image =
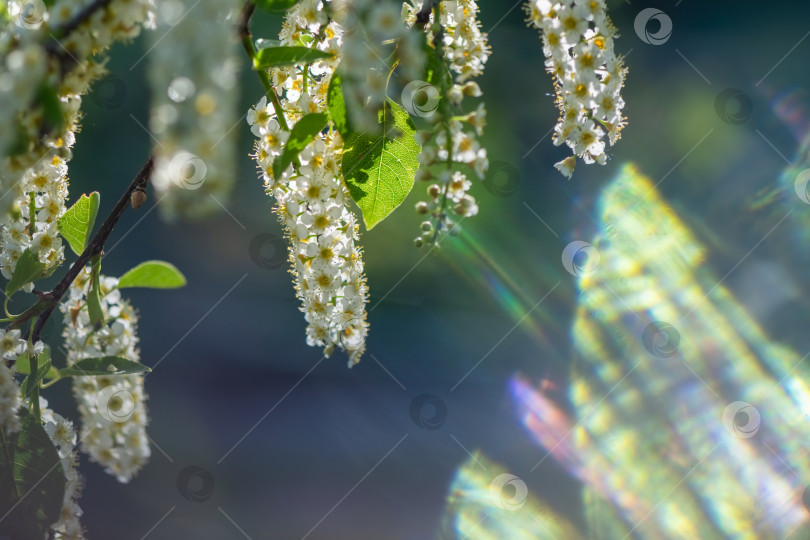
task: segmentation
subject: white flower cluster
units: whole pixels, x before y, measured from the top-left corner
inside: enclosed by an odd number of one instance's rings
[[[45,2],[8,2],[9,20],[0,31],[0,107],[0,122],[4,127],[0,132],[0,193],[11,193],[15,196],[0,198],[0,216],[5,216],[23,193],[22,178],[43,161],[48,162],[56,155],[66,162],[71,158],[69,148],[76,130],[82,94],[87,92],[91,83],[104,73],[104,59],[97,57],[114,42],[134,38],[143,26],[151,26],[155,0],[113,0],[95,10],[87,19],[65,34],[62,30],[93,2],[87,0],[56,0],[47,7]],[[62,119],[64,130],[58,133],[53,128],[54,114]],[[43,89],[55,91],[58,102],[54,103]],[[46,111],[46,103],[52,109],[54,105],[59,109]]]
[[[14,377],[15,368],[13,363],[26,347],[26,341],[20,338],[20,331],[15,329],[7,331],[0,329],[0,429],[6,433],[14,433],[20,429],[18,411],[22,404],[20,389]]]
[[[21,185],[23,193],[14,199],[11,213],[0,216],[0,272],[6,279],[10,279],[16,267],[17,260],[26,249],[30,249],[48,269],[61,263],[64,258],[64,251],[61,238],[58,233],[57,220],[66,212],[65,201],[68,194],[67,163],[60,157],[55,155],[49,160],[41,160],[23,174]],[[73,133],[69,130],[62,141],[63,148],[69,149],[73,141]],[[31,214],[31,206],[32,198],[35,212]],[[29,284],[25,287],[29,290],[33,286]]]
[[[462,83],[483,73],[484,66],[491,52],[486,34],[481,31],[480,21],[476,18],[479,9],[475,0],[459,0],[455,1],[445,0],[439,3],[440,23],[443,29],[442,38],[444,50],[444,57],[450,67],[457,74],[456,81]],[[416,21],[417,14],[422,9],[423,3],[416,0],[412,0],[413,5],[403,4],[403,15],[408,25],[412,26]],[[433,43],[432,34],[428,34],[429,42]],[[432,13],[429,22],[434,22]]]
[[[151,453],[146,432],[147,415],[145,405],[146,396],[143,389],[143,377],[139,375],[112,375],[74,377],[73,390],[82,422],[81,429],[82,449],[95,461],[105,466],[105,470],[122,482],[128,482],[147,461]],[[136,335],[137,317],[131,305],[121,297],[116,278],[100,277],[101,306],[106,323],[96,330],[91,323],[86,305],[86,298],[91,279],[90,267],[86,267],[78,276],[69,290],[71,295],[60,307],[65,319],[64,338],[69,354],[67,360],[68,366],[84,358],[119,356],[135,362],[140,361]]]
[[[155,168],[152,180],[160,201],[163,214],[170,219],[179,216],[193,218],[206,216],[219,211],[229,197],[235,178],[235,139],[231,134],[237,115],[239,59],[234,19],[237,9],[244,3],[233,0],[177,0],[160,4],[157,17],[158,31],[154,35],[148,74],[152,93],[150,128],[156,137]]]
[[[620,94],[625,81],[626,69],[614,52],[613,39],[618,33],[607,15],[604,0],[564,0],[556,3],[546,0],[532,0],[527,7],[530,24],[542,31],[546,68],[554,77],[560,118],[555,128],[554,145],[567,144],[575,154],[554,165],[566,177],[571,178],[576,162],[574,155],[582,158],[586,163],[606,164],[604,135],[606,131],[611,145],[616,142],[625,123],[622,113],[624,102]]]
[[[423,38],[415,31],[408,28],[402,21],[400,6],[393,0],[376,1],[368,0],[338,0],[332,4],[336,21],[344,28],[341,65],[339,71],[342,82],[343,94],[354,130],[369,132],[380,131],[377,112],[383,105],[387,93],[399,94],[404,86],[421,77],[424,69]],[[396,66],[393,76],[389,78],[394,62]],[[396,83],[396,88],[391,87],[392,82]]]
[[[42,423],[45,430],[57,450],[66,479],[66,485],[59,520],[52,525],[55,540],[84,540],[84,533],[80,521],[83,512],[77,502],[81,494],[82,480],[76,469],[78,464],[78,454],[76,450],[76,434],[73,423],[48,408],[48,403],[43,397],[39,398]]]
[[[453,73],[451,82],[440,74],[435,83],[442,86],[440,94],[446,96],[446,102],[435,99],[435,111],[426,111],[415,103],[405,103],[407,109],[416,110],[432,123],[432,129],[419,131],[416,136],[423,149],[419,157],[420,166],[416,173],[416,180],[435,181],[427,189],[430,200],[417,202],[416,211],[420,214],[429,215],[433,221],[424,221],[421,226],[421,236],[414,239],[417,247],[438,241],[441,230],[453,231],[454,223],[450,216],[451,212],[463,218],[478,214],[478,206],[474,197],[468,193],[472,183],[464,172],[453,170],[455,164],[462,164],[472,169],[480,180],[484,178],[488,169],[487,152],[476,139],[483,134],[486,121],[486,112],[483,102],[475,110],[464,114],[462,105],[465,96],[480,97],[482,93],[477,83],[468,79],[481,74],[490,53],[486,34],[481,32],[480,23],[477,17],[478,7],[474,0],[460,0],[456,2],[440,2],[439,9],[443,38],[436,52]],[[417,2],[412,6],[405,4],[406,21],[413,25],[422,4]],[[434,172],[438,166],[444,167],[440,172]],[[429,41],[435,41],[429,32]]]
[[[349,195],[340,172],[340,162],[343,142],[336,130],[319,134],[298,156],[299,165],[290,165],[277,179],[273,177],[272,163],[280,155],[289,133],[281,129],[272,107],[264,97],[246,116],[252,131],[258,138],[255,157],[262,171],[266,190],[277,202],[276,212],[284,225],[290,244],[290,258],[298,296],[307,322],[307,344],[324,348],[324,354],[329,355],[337,345],[349,354],[349,366],[356,364],[364,351],[368,326],[366,319],[367,287],[363,273],[357,218],[348,208]],[[280,35],[282,46],[308,42],[318,49],[335,53],[335,58],[305,65],[271,69],[273,87],[284,91],[280,99],[287,125],[291,126],[305,114],[326,111],[327,88],[339,60],[342,29],[335,21],[328,22],[320,0],[304,0],[288,11]]]

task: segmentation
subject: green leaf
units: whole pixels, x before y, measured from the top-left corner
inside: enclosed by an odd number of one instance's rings
[[[328,109],[332,122],[345,141],[353,131],[350,122],[342,88],[342,79],[336,71],[333,75],[328,88],[327,99]]]
[[[91,325],[103,324],[104,318],[101,302],[100,289],[100,256],[96,255],[91,261],[92,269],[92,283],[87,298],[87,305]]]
[[[19,355],[15,362],[16,373],[24,375],[28,375],[30,372],[30,363],[28,353],[26,352],[20,355]],[[51,352],[50,347],[46,344],[43,351],[38,358],[38,365],[42,364],[44,361],[51,362]],[[55,367],[51,367],[44,376],[44,378],[53,379],[59,376],[58,372]]]
[[[57,223],[59,233],[67,240],[73,252],[77,255],[81,255],[89,241],[98,211],[100,199],[99,192],[92,192],[90,196],[84,195],[59,219]]]
[[[39,386],[40,382],[52,371],[56,374],[51,365],[50,351],[46,354],[44,350],[36,359],[36,371],[34,375],[29,374],[23,381],[21,385],[21,393],[24,399],[28,399],[34,389]],[[30,361],[28,361],[29,369],[30,372]]]
[[[141,287],[160,289],[165,289],[178,288],[186,285],[187,281],[183,274],[173,265],[164,261],[153,260],[141,263],[128,271],[119,278],[118,288]]]
[[[5,289],[5,295],[11,296],[25,285],[34,281],[41,277],[46,270],[45,264],[40,262],[35,254],[28,247],[18,259],[14,272]]]
[[[19,410],[21,429],[17,433],[9,435],[0,429],[0,508],[3,512],[3,518],[0,522],[0,536],[7,538],[45,538],[50,526],[59,519],[66,485],[65,474],[55,447],[42,426],[26,408]]]
[[[302,46],[286,46],[284,47],[272,47],[261,49],[258,51],[254,60],[254,67],[257,69],[290,65],[301,63],[313,63],[320,60],[333,58],[333,54],[316,49]]]
[[[273,173],[275,178],[279,178],[286,168],[296,159],[299,154],[315,137],[322,130],[327,126],[329,116],[325,113],[313,113],[307,115],[302,118],[294,125],[282,154],[275,159],[273,165]]]
[[[80,360],[65,368],[59,370],[59,377],[111,375],[133,374],[151,371],[150,368],[140,363],[122,357],[108,356],[103,357],[89,358]]]
[[[362,211],[367,229],[371,229],[386,217],[403,202],[413,186],[415,172],[419,166],[417,157],[421,148],[414,138],[415,127],[407,112],[399,105],[388,98],[388,106],[381,110],[378,116],[382,129],[379,134],[353,133],[345,143],[342,164],[342,170],[349,192]]]
[[[266,11],[277,12],[284,11],[297,4],[299,0],[253,0],[257,7]]]

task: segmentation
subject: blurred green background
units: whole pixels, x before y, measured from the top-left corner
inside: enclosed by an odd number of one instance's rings
[[[492,168],[504,171],[491,179],[492,192],[479,182],[473,188],[481,214],[464,222],[464,233],[428,256],[411,246],[420,221],[412,209],[426,187],[420,184],[397,212],[362,238],[370,296],[368,351],[362,363],[349,371],[340,352],[326,360],[304,343],[304,324],[285,265],[271,270],[256,263],[258,235],[282,235],[251,158],[253,138],[245,121],[238,125],[240,152],[237,188],[226,212],[204,223],[164,223],[149,201],[140,211],[127,211],[112,237],[103,262],[103,273],[117,276],[144,259],[168,259],[188,277],[188,287],[175,291],[130,290],[128,296],[139,311],[142,360],[156,369],[146,378],[153,455],[150,464],[129,485],[121,485],[83,458],[81,470],[87,481],[81,503],[89,538],[298,538],[419,540],[454,536],[440,522],[455,469],[476,449],[520,475],[537,498],[576,521],[581,521],[579,485],[550,459],[532,473],[527,471],[546,453],[524,432],[509,393],[508,380],[514,373],[551,380],[564,389],[571,356],[570,322],[577,302],[576,280],[563,269],[560,257],[565,244],[597,233],[592,204],[600,189],[629,161],[656,182],[666,199],[710,249],[709,264],[722,276],[771,225],[767,211],[749,209],[760,191],[774,188],[780,170],[792,159],[807,123],[779,115],[780,96],[792,94],[799,105],[807,101],[810,12],[804,2],[610,2],[610,15],[622,34],[615,44],[630,69],[624,96],[629,123],[605,167],[580,164],[569,182],[551,166],[567,154],[546,136],[558,118],[550,78],[545,72],[538,33],[525,25],[521,3],[481,1],[481,17],[493,51],[481,82],[489,118],[484,140]],[[131,47],[115,47],[108,68],[124,84],[101,86],[85,100],[85,116],[70,171],[72,201],[85,191],[100,190],[104,216],[150,152],[146,60],[129,69],[149,47],[142,36]],[[654,4],[672,17],[673,37],[661,46],[646,45],[632,29],[638,11]],[[778,260],[804,285],[804,246],[780,230],[756,254]],[[727,87],[740,89],[754,105],[749,119],[740,125],[728,124],[715,111],[716,96]],[[439,429],[423,429],[410,416],[412,401],[427,392],[445,403],[447,415]],[[775,315],[761,322],[794,346],[808,346],[800,320]],[[264,91],[244,61],[240,110],[258,101]],[[45,394],[58,412],[73,411],[68,385],[57,385]],[[275,38],[280,18],[257,14],[253,36]],[[190,478],[180,473],[191,465],[207,471]],[[59,324],[49,324],[50,340],[58,344]],[[259,256],[277,260],[270,242]],[[204,502],[188,495],[205,491]]]

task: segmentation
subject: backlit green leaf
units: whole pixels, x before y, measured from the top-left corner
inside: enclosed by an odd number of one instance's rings
[[[80,360],[65,368],[59,370],[59,377],[84,376],[113,375],[133,374],[151,371],[148,367],[140,363],[125,358],[112,356],[107,356],[103,357],[89,358]]]
[[[83,252],[89,241],[98,211],[100,199],[99,192],[93,192],[89,195],[82,195],[78,201],[58,220],[57,224],[59,232],[68,242],[73,252],[79,255]]]
[[[182,273],[174,266],[168,262],[155,260],[144,262],[134,267],[119,278],[118,288],[137,287],[141,287],[161,289],[166,289],[182,287],[186,284],[186,279]]]
[[[342,170],[349,192],[362,211],[367,230],[372,228],[384,219],[403,202],[413,186],[415,172],[419,165],[417,157],[421,148],[414,138],[415,127],[407,112],[399,105],[389,99],[388,105],[379,112],[379,122],[382,128],[379,134],[354,133],[345,141]]]
[[[259,69],[305,63],[312,63],[321,60],[333,58],[333,54],[316,49],[302,46],[286,46],[282,47],[270,47],[262,49],[258,51],[254,60],[254,68]]]
[[[39,262],[37,256],[28,247],[18,259],[14,272],[5,289],[5,293],[8,297],[12,295],[24,286],[40,278],[46,270],[45,264]]]

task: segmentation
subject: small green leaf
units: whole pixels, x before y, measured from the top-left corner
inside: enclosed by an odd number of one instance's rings
[[[5,289],[5,293],[8,297],[12,295],[24,286],[40,278],[46,270],[45,264],[40,262],[35,254],[28,247],[18,259],[14,272]]]
[[[336,71],[333,75],[328,88],[327,97],[328,110],[332,121],[344,140],[348,139],[350,134],[353,130],[350,122],[342,88],[342,79]]]
[[[44,350],[36,359],[37,366],[35,374],[31,375],[30,373],[28,375],[23,381],[21,385],[21,393],[24,399],[28,399],[32,392],[48,374],[54,371],[51,365],[50,352],[46,355]],[[30,361],[28,361],[29,367],[29,372],[30,370]]]
[[[143,287],[161,289],[179,288],[186,285],[186,279],[182,273],[174,266],[168,262],[155,260],[143,262],[131,269],[119,278],[118,288],[137,287]]]
[[[254,60],[254,68],[259,69],[304,63],[313,63],[320,60],[333,58],[333,54],[313,48],[299,46],[287,46],[283,47],[272,47],[261,49],[258,51]]]
[[[133,374],[152,371],[150,368],[140,363],[122,357],[108,356],[104,357],[88,358],[80,360],[65,368],[59,370],[59,377],[62,377],[113,375]]]
[[[28,375],[30,372],[30,363],[28,353],[26,352],[17,357],[15,361],[15,369],[17,374]],[[45,361],[51,362],[51,351],[49,346],[45,345],[43,352],[38,356],[38,364],[42,364]],[[44,378],[52,379],[58,377],[58,372],[55,367],[51,367],[44,376]]]
[[[257,7],[266,11],[277,12],[284,11],[297,4],[300,0],[253,0]]]
[[[381,110],[378,118],[382,128],[379,134],[353,133],[345,143],[342,164],[342,170],[349,192],[362,211],[367,229],[371,229],[386,217],[403,202],[413,186],[415,172],[419,165],[417,157],[421,148],[414,138],[415,127],[407,112],[399,105],[388,98],[388,106]]]
[[[73,252],[77,255],[81,255],[90,239],[95,221],[98,212],[100,197],[98,192],[92,192],[90,196],[84,195],[59,219],[57,223],[59,233],[67,240]]]
[[[286,168],[296,159],[299,154],[315,137],[319,132],[325,128],[328,122],[328,115],[325,113],[313,113],[305,116],[298,121],[292,129],[285,147],[281,155],[274,160],[273,167],[273,173],[275,178],[279,178]]]
[[[103,324],[104,318],[103,311],[101,306],[100,285],[100,256],[96,256],[91,260],[92,270],[92,283],[87,298],[87,305],[91,325]]]
[[[59,519],[66,486],[65,474],[55,447],[42,426],[25,407],[19,410],[21,430],[11,436],[0,429],[0,508],[4,512],[0,524],[0,538],[45,538],[50,527]]]

